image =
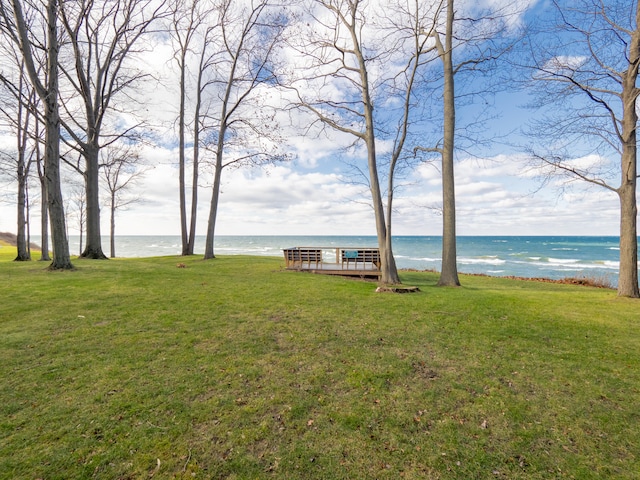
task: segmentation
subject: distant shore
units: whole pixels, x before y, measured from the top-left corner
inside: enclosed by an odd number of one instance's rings
[[[5,243],[11,246],[17,247],[17,235],[9,232],[0,232],[0,243]],[[30,245],[32,249],[36,250],[40,250],[40,246],[32,242]]]
[[[0,242],[6,243],[10,245],[11,246],[16,246],[17,244],[17,236],[14,234],[6,232],[0,232]]]

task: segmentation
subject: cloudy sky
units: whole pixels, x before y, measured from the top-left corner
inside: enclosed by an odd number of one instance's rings
[[[291,145],[297,156],[295,160],[260,169],[240,169],[224,171],[216,234],[224,235],[375,235],[375,225],[367,191],[349,176],[337,138],[292,135]],[[538,172],[529,168],[523,154],[516,148],[495,142],[470,155],[459,153],[456,165],[457,225],[459,235],[618,235],[618,198],[610,191],[576,182],[567,183],[566,179],[554,179],[543,184]],[[177,162],[178,152],[169,142],[162,146],[146,147],[142,155],[151,167],[135,189],[143,200],[117,212],[116,233],[120,235],[180,235]],[[398,182],[402,185],[395,197],[393,233],[397,235],[441,235],[441,182],[438,169],[432,164],[415,164]],[[488,137],[498,137],[524,125],[532,112],[524,107],[528,100],[525,93],[502,93],[495,98],[497,117],[483,125]],[[12,196],[13,186],[3,180],[0,201],[0,231],[16,232],[16,215]],[[175,114],[167,99],[174,87],[166,81],[156,94],[156,117],[169,118]],[[205,234],[211,189],[204,180],[199,192],[198,234]],[[462,124],[471,120],[473,109],[458,110],[458,122]],[[165,65],[166,52],[159,48],[157,66]],[[107,209],[103,208],[103,234],[108,235]],[[77,234],[76,221],[69,219],[69,234]],[[38,209],[34,208],[31,213],[33,224],[38,225]],[[9,146],[13,140],[5,136],[0,142]],[[532,2],[536,8],[544,8],[544,2]]]

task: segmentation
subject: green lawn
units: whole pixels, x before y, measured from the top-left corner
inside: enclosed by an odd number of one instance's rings
[[[462,289],[438,288],[435,273],[403,273],[403,282],[421,287],[418,294],[379,294],[374,283],[283,270],[282,259],[227,255],[211,261],[178,257],[98,261],[74,260],[77,271],[49,273],[42,262],[14,263],[15,248],[0,247],[0,479],[163,479],[167,478],[232,479],[461,479],[638,478],[640,466],[640,302],[619,297],[611,290],[461,275]]]

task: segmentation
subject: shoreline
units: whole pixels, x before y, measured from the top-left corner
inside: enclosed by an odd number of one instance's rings
[[[588,286],[597,288],[612,289],[616,289],[605,279],[596,277],[582,276],[572,276],[556,279],[545,277],[529,277],[508,275],[504,276],[496,275],[490,275],[486,273],[469,272],[459,271],[461,275],[501,278],[510,280],[527,281],[533,281],[545,283]],[[9,232],[0,232],[0,242],[3,242],[12,247],[17,247],[17,236]],[[431,269],[399,268],[400,272],[425,272],[438,273],[437,270]],[[31,250],[39,251],[41,247],[34,243],[30,243]]]
[[[594,277],[567,277],[558,279],[554,279],[545,277],[530,277],[514,276],[510,275],[506,276],[491,275],[484,273],[469,273],[461,271],[458,271],[459,275],[482,277],[496,278],[519,281],[531,281],[535,282],[568,285],[575,285],[614,290],[617,289],[609,283],[606,279],[601,279]],[[399,271],[402,272],[431,273],[438,274],[438,270],[428,269],[422,270],[410,268],[400,268]]]

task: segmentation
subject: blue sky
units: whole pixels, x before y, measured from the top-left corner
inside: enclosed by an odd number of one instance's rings
[[[498,93],[495,97],[495,113],[500,117],[485,124],[486,135],[497,139],[487,148],[469,148],[474,157],[460,153],[456,162],[457,226],[459,235],[618,235],[618,202],[615,194],[603,189],[559,178],[542,184],[539,174],[528,167],[521,149],[497,140],[503,134],[520,129],[535,112],[522,107],[530,100],[524,92]],[[340,150],[335,147],[345,139],[291,135],[291,145],[298,156],[296,160],[262,169],[242,169],[225,171],[216,232],[220,235],[320,235],[375,235],[375,224],[366,189],[350,182]],[[163,146],[146,146],[142,153],[153,168],[146,173],[137,190],[144,200],[117,214],[116,233],[122,235],[176,235],[180,234],[177,171],[177,151],[170,144]],[[417,164],[401,182],[403,186],[396,195],[393,231],[394,235],[440,235],[441,219],[438,209],[441,203],[441,183],[438,170],[429,164]],[[5,194],[0,201],[0,231],[16,232],[15,207]],[[203,185],[199,191],[198,234],[205,234],[211,187]],[[170,119],[174,112],[165,99],[171,97],[172,85],[166,85],[156,91],[157,107],[153,115]],[[463,125],[474,110],[461,108],[458,112],[458,122]],[[38,208],[33,208],[31,215],[34,235],[38,233]],[[108,234],[107,208],[102,209],[102,234]],[[77,234],[76,220],[69,219],[69,234]],[[168,52],[159,49],[157,65],[165,64],[160,58]],[[544,12],[544,2],[538,2],[535,13]],[[0,142],[11,145],[11,139],[5,136]],[[520,137],[521,147],[526,146],[527,137]],[[3,185],[3,191],[10,194],[12,187]]]

